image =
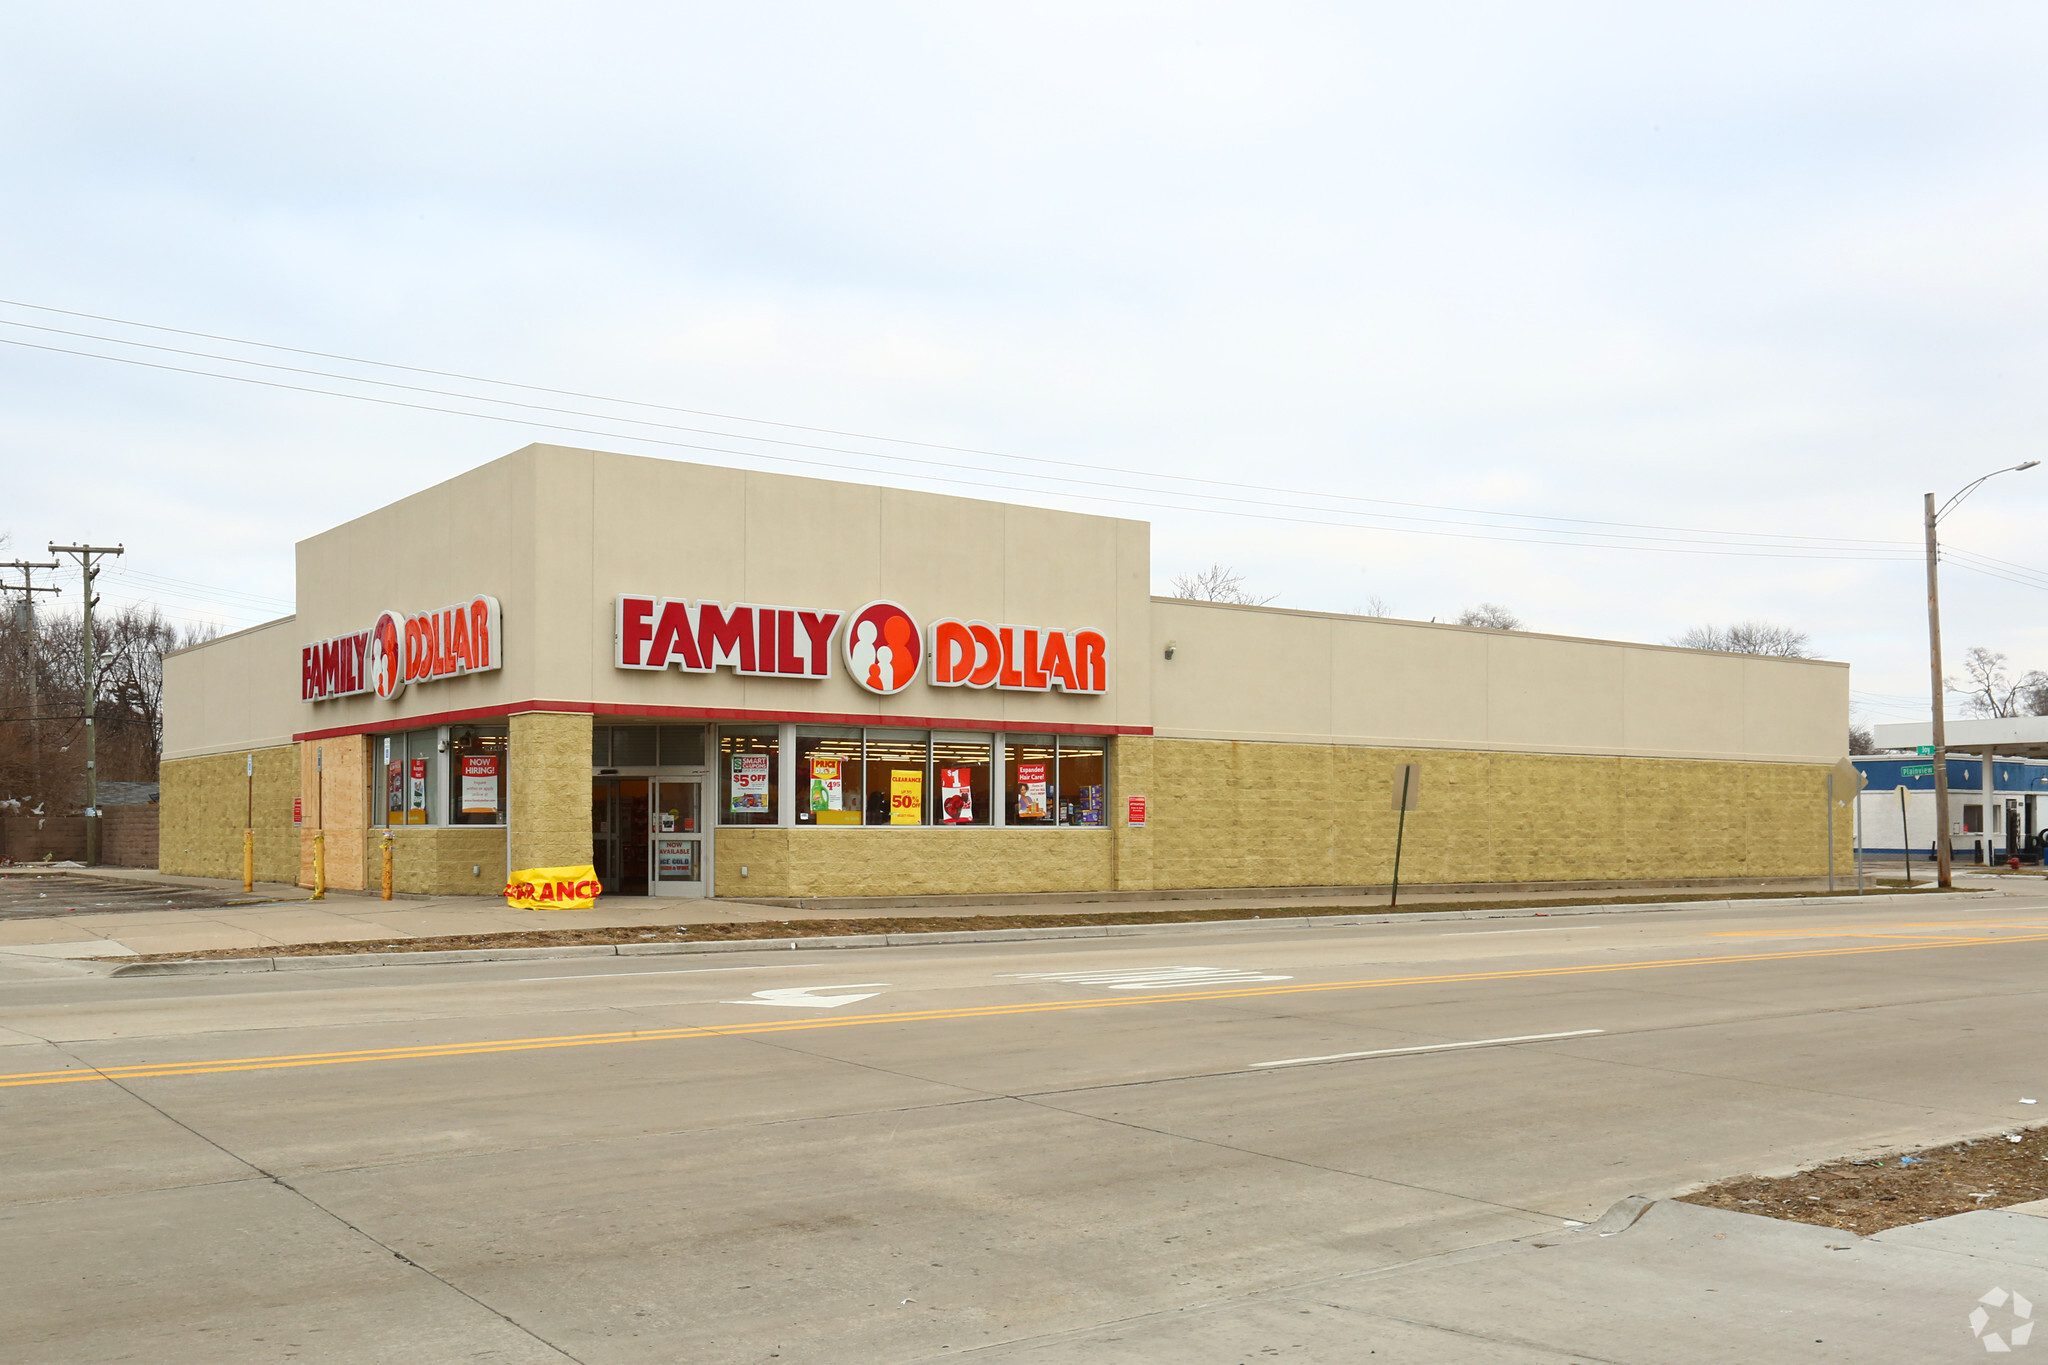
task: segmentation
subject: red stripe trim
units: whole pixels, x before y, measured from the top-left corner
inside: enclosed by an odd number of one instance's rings
[[[360,734],[372,734],[509,717],[514,713],[549,712],[644,718],[817,724],[1094,735],[1152,735],[1152,727],[1095,725],[1071,723],[966,719],[949,717],[889,716],[846,713],[779,711],[536,700],[503,705],[371,721],[293,734],[293,740],[303,742]]]

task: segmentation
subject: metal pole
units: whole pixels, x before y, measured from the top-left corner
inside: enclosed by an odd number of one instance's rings
[[[1854,798],[1855,802],[1852,817],[1852,834],[1855,872],[1858,895],[1864,894],[1865,886],[1862,865],[1861,830],[1861,791]]]
[[[1952,857],[1950,841],[1949,797],[1945,737],[1945,695],[1941,653],[1938,576],[1937,518],[1935,495],[1930,492],[1924,498],[1927,589],[1931,689],[1933,767],[1935,780],[1937,884],[1943,889],[1952,888]],[[1910,845],[1908,851],[1908,877],[1910,886]]]
[[[1911,845],[1908,815],[1907,790],[1902,784],[1898,789],[1901,808],[1902,826],[1902,843],[1904,850],[1905,881],[1908,889],[1913,886],[1910,863]]]
[[[1414,771],[1413,765],[1404,765],[1402,795],[1397,821],[1397,845],[1394,859],[1390,903],[1390,910],[1398,905],[1399,872],[1402,848],[1405,832],[1405,817]]]
[[[245,772],[247,785],[244,840],[243,878],[245,894],[253,891],[253,752],[246,756]]]
[[[316,746],[316,825],[314,839],[314,888],[311,900],[322,900],[326,899],[326,880],[324,846],[324,751]]]
[[[1831,895],[1835,890],[1835,856],[1832,837],[1834,800],[1834,775],[1831,771],[1826,777],[1827,831],[1828,863],[1828,890]]]

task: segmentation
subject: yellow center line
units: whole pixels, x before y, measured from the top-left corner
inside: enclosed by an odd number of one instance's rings
[[[2027,934],[1636,961],[1368,979],[1062,1001],[912,1010],[829,1018],[697,1026],[342,1051],[0,1074],[0,1088],[102,1081],[146,1079],[305,1067],[411,1060],[699,1038],[737,1037],[890,1024],[950,1021],[1177,1003],[1193,1003],[1412,986],[1522,980],[1849,956],[2048,941],[2048,932]]]

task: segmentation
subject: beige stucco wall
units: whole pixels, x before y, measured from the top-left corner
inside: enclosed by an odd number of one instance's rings
[[[165,656],[163,667],[163,758],[172,759],[273,747],[291,743],[294,734],[306,728],[304,705],[300,702],[299,629],[293,617],[288,617]]]
[[[250,783],[246,774],[245,751],[255,758],[253,814],[255,877],[262,882],[293,883],[298,875],[297,839],[292,824],[292,802],[300,790],[297,750],[289,744],[244,751],[164,761],[160,771],[158,859],[160,870],[174,875],[237,878],[242,875],[242,832],[251,812]]]
[[[1833,764],[1846,751],[1849,667],[1834,662],[1776,659],[1414,622],[1153,599],[1150,668],[1155,733],[1163,736],[1571,754],[1605,754]]]
[[[1027,729],[1048,724],[1144,727],[1150,698],[1143,655],[1149,618],[1149,527],[1144,523],[970,499],[537,444],[298,544],[297,645],[367,628],[380,610],[425,611],[489,592],[501,600],[507,662],[496,672],[407,687],[395,702],[359,696],[303,706],[299,731],[360,725],[392,727],[411,717],[530,702],[575,701],[634,712],[673,707],[980,721]],[[1107,696],[1031,694],[914,685],[893,697],[877,697],[852,682],[835,647],[832,676],[822,680],[640,672],[615,668],[614,602],[624,592],[851,612],[872,599],[897,600],[922,622],[949,616],[1066,629],[1095,628],[1109,636],[1112,674]]]

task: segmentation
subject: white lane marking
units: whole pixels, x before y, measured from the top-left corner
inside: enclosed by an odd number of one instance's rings
[[[1278,1060],[1251,1064],[1255,1068],[1268,1068],[1377,1057],[1453,1050],[1532,1041],[1552,1040],[1603,1034],[1604,1029],[1587,1029],[1557,1033],[1495,1038],[1452,1043],[1387,1049]]]
[[[1022,974],[999,974],[1008,979],[1103,987],[1114,990],[1161,990],[1185,986],[1292,980],[1291,976],[1228,968],[1189,966]]]
[[[1561,932],[1582,926],[1556,926],[1552,927],[1480,931],[1445,931],[1438,936],[1480,936],[1490,934],[1505,934],[1539,932]]]
[[[544,982],[675,974],[703,974],[719,972],[756,971],[781,971],[790,969],[792,964],[778,963],[770,965],[764,965],[710,969],[665,969],[622,972],[592,973],[515,979],[515,983]],[[793,964],[799,966],[830,967],[838,964],[825,962],[810,964]]]
[[[775,988],[754,992],[752,998],[743,1000],[727,1000],[719,1003],[827,1009],[872,998],[879,994],[879,990],[863,991],[868,986],[882,987],[889,983],[854,983],[842,986]],[[850,991],[859,993],[833,995],[813,995],[812,991]]]

